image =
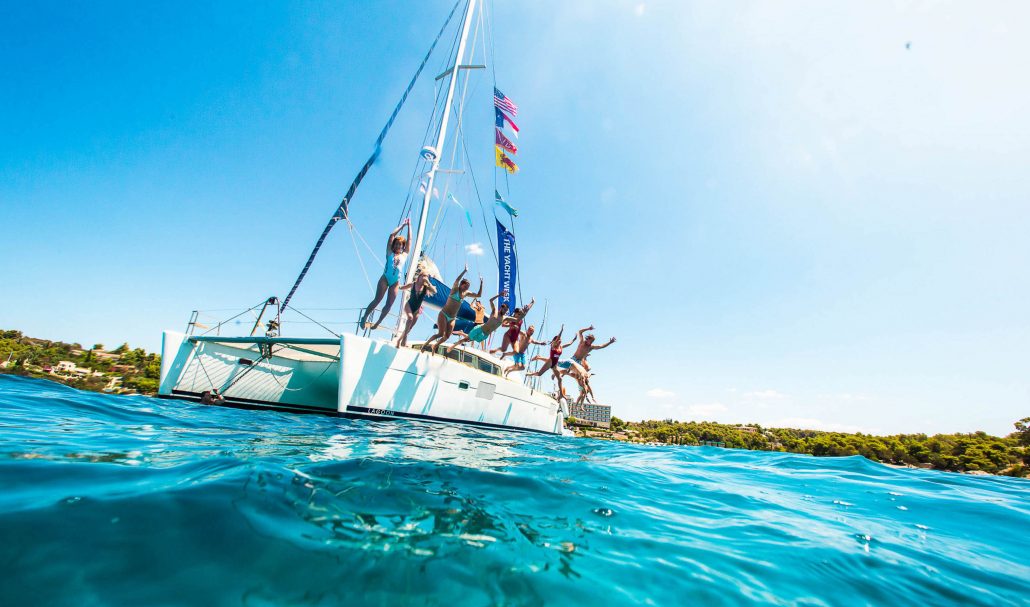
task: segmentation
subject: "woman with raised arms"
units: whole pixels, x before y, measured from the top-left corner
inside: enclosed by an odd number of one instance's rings
[[[402,290],[410,289],[411,292],[403,309],[405,325],[397,344],[399,348],[407,345],[407,337],[419,318],[424,298],[434,296],[436,290],[425,270],[424,265],[420,262],[417,267],[415,276],[412,282],[398,287]]]
[[[437,332],[423,344],[421,351],[429,350],[435,353],[435,348],[447,340],[454,331],[454,325],[463,299],[480,297],[482,293],[483,283],[481,276],[479,290],[475,293],[468,292],[471,283],[464,277],[468,270],[467,264],[453,284],[446,303],[439,312],[437,324]],[[435,339],[436,344],[431,345]]]
[[[396,298],[402,270],[408,255],[410,244],[410,219],[406,218],[390,235],[387,244],[387,254],[384,271],[377,284],[376,294],[363,313],[359,325],[364,328],[377,329],[388,314]],[[367,322],[368,317],[382,300],[386,294],[386,302],[377,321],[371,325]],[[402,229],[406,229],[406,237],[398,236]]]

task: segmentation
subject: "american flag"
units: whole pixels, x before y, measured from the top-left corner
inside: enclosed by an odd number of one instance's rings
[[[514,102],[495,87],[494,90],[494,103],[496,108],[506,111],[512,116],[517,116],[518,108]]]

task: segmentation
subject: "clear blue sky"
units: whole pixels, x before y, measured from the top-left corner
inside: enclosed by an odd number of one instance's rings
[[[518,224],[524,295],[549,300],[552,316],[575,328],[593,322],[601,339],[617,335],[618,344],[593,356],[596,392],[622,417],[696,419],[871,431],[1011,431],[1011,422],[1030,413],[1030,4],[1023,2],[583,2],[497,2],[493,10],[498,85],[520,104],[520,174],[512,179],[511,202],[523,211]],[[0,8],[0,288],[0,326],[43,337],[112,345],[125,341],[156,351],[163,328],[182,329],[191,309],[241,308],[288,289],[321,228],[358,167],[451,4],[437,1],[185,4],[6,2]],[[427,84],[417,91],[387,144],[383,158],[354,201],[354,222],[376,249],[397,220],[433,93]],[[369,295],[346,230],[337,229],[295,301],[300,308],[360,306]],[[489,125],[469,120],[469,134],[480,128],[481,168],[489,165]],[[490,264],[472,256],[474,272]]]

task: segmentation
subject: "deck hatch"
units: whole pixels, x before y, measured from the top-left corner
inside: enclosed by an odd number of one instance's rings
[[[477,387],[476,396],[479,398],[488,399],[492,399],[494,395],[495,391],[495,384],[484,382],[480,382]]]

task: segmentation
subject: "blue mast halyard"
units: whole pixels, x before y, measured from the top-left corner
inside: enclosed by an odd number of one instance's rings
[[[308,272],[315,258],[328,235],[337,222],[347,217],[349,204],[363,179],[380,154],[382,143],[424,68],[461,2],[458,0],[455,4],[408,85],[386,124],[376,140],[373,152],[350,185],[345,195],[331,217],[316,243],[303,268],[286,297],[282,300],[279,311],[285,310]],[[465,33],[467,34],[468,24],[468,18],[474,0],[469,0],[469,7],[466,13]],[[464,44],[464,36],[461,43]]]

